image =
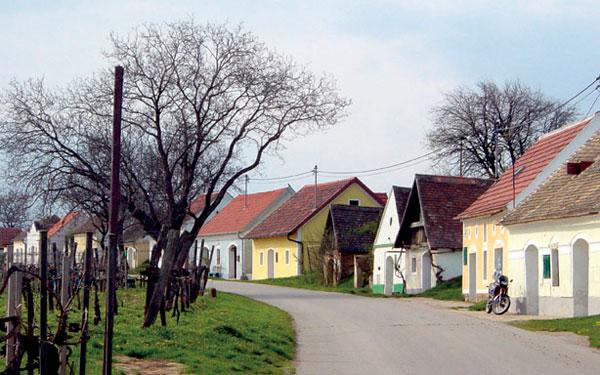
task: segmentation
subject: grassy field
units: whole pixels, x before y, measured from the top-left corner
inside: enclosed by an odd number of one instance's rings
[[[386,297],[380,294],[373,294],[371,290],[368,286],[359,289],[353,288],[353,281],[352,277],[343,279],[338,287],[331,287],[323,286],[323,277],[321,273],[313,272],[294,277],[259,280],[252,282],[263,284],[283,286],[314,290],[347,293],[365,296],[376,297]],[[408,295],[404,294],[395,294],[391,297],[401,298],[406,297],[428,297],[441,300],[463,300],[462,293],[462,277],[458,277],[442,283],[424,293]]]
[[[600,348],[600,315],[576,318],[570,318],[547,320],[534,320],[512,323],[513,325],[523,329],[534,331],[567,332],[573,332],[579,335],[588,336],[591,347]]]
[[[193,308],[182,314],[178,323],[168,314],[168,327],[162,327],[158,324],[148,329],[142,329],[144,290],[137,288],[118,291],[118,301],[124,303],[115,319],[113,357],[122,355],[137,358],[152,358],[181,363],[186,366],[186,373],[195,374],[284,374],[284,367],[289,367],[295,355],[295,333],[290,316],[277,308],[240,296],[219,292],[217,299],[199,298]],[[101,374],[102,368],[104,320],[97,327],[93,327],[92,337],[88,345],[87,374]],[[78,373],[79,350],[75,347],[70,360],[75,362],[75,373]],[[78,322],[81,314],[75,309],[70,315],[70,321]],[[54,313],[50,312],[49,321],[55,321]],[[112,372],[120,375],[119,369]]]

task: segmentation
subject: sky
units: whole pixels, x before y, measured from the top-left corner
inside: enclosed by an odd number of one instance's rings
[[[257,172],[250,175],[249,192],[258,192],[290,185],[295,189],[314,182],[313,174],[267,182],[258,179],[295,175],[319,167],[318,181],[323,182],[356,175],[374,191],[389,192],[392,185],[410,186],[416,173],[434,173],[427,159],[408,163],[383,174],[364,173],[335,174],[330,172],[365,171],[405,162],[426,154],[425,134],[432,126],[431,108],[442,101],[443,93],[461,86],[473,87],[478,80],[491,79],[500,84],[517,79],[553,98],[564,101],[576,94],[600,74],[598,42],[600,7],[596,1],[495,1],[475,0],[429,1],[410,0],[270,1],[197,0],[193,1],[127,0],[83,1],[22,1],[0,0],[0,92],[14,79],[43,78],[49,86],[65,86],[78,77],[88,77],[110,65],[101,52],[109,48],[109,33],[126,35],[137,25],[147,22],[169,22],[193,17],[197,22],[226,23],[233,26],[241,25],[271,48],[295,60],[317,74],[329,74],[335,78],[341,95],[352,100],[348,116],[330,130],[286,141],[280,156],[269,155]],[[580,115],[600,109],[600,100],[592,109],[595,93],[579,104]]]

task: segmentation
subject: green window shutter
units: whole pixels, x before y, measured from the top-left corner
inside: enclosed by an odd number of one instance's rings
[[[463,265],[467,266],[467,259],[468,259],[467,255],[468,255],[467,251],[467,247],[464,247],[463,250]]]
[[[551,277],[550,256],[551,255],[543,255],[543,278],[546,279]]]

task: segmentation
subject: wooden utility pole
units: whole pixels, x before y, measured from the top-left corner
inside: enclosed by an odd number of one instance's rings
[[[83,333],[83,338],[80,351],[80,356],[79,375],[86,375],[86,362],[87,348],[88,334],[89,306],[89,296],[92,277],[91,279],[92,261],[92,250],[93,232],[86,232],[86,245],[84,267],[84,284],[83,295],[82,318],[81,328]]]
[[[108,375],[112,374],[112,349],[115,302],[115,290],[117,246],[118,219],[120,199],[120,184],[119,177],[121,142],[121,128],[122,106],[124,68],[118,65],[115,70],[113,122],[112,157],[111,184],[111,193],[109,231],[109,245],[107,261],[107,280],[105,332],[104,349],[103,374]]]
[[[45,230],[40,231],[40,277],[41,281],[40,294],[40,344],[39,367],[39,375],[48,375],[47,350],[47,303],[48,293],[47,295],[48,272],[48,252],[47,231]]]

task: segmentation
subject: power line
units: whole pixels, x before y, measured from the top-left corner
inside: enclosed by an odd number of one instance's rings
[[[271,178],[250,178],[251,180],[256,181],[271,181],[284,180],[305,175],[311,174],[314,172],[311,170],[309,171],[300,173],[292,175],[287,176],[283,176]]]
[[[421,155],[415,158],[398,163],[383,167],[366,170],[356,171],[339,172],[335,171],[322,171],[319,173],[334,175],[355,175],[374,172],[380,171],[400,166],[422,159],[434,154],[434,151]]]
[[[597,101],[600,96],[600,91],[599,91],[597,96],[596,97],[594,101],[590,107],[588,111],[585,116],[587,119],[587,117],[595,105]]]
[[[569,103],[580,95],[587,90],[597,82],[600,81],[600,77],[599,75],[596,79],[589,84],[583,89],[578,93],[562,104],[555,109],[557,110],[563,107]]]

